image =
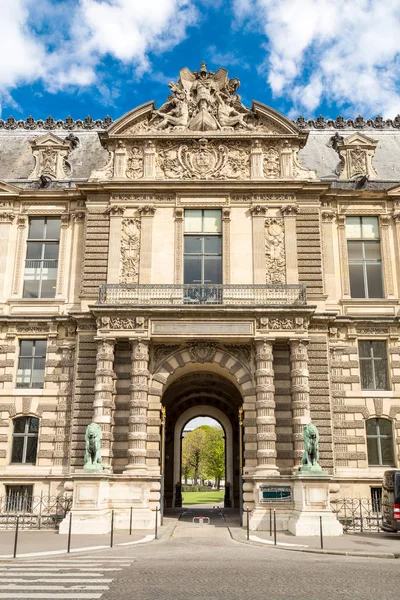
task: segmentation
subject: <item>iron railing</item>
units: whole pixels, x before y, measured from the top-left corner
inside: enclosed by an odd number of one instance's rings
[[[249,306],[278,305],[294,306],[306,304],[306,286],[302,284],[251,285],[243,284],[239,285],[227,284],[213,285],[209,284],[101,284],[99,292],[99,304],[126,305],[159,305],[178,306],[203,305],[207,306],[220,305]]]
[[[344,532],[377,532],[381,530],[382,518],[381,502],[370,498],[338,498],[331,502],[332,511],[336,514],[338,521],[342,523]]]
[[[58,495],[54,496],[35,496],[28,494],[10,494],[0,497],[0,529],[14,529],[16,525],[17,517],[19,517],[19,528],[26,529],[56,529],[61,521],[66,515],[72,507],[72,498],[69,496]]]

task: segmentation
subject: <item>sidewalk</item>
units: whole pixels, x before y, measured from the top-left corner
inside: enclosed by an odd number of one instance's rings
[[[17,558],[29,554],[62,554],[67,552],[68,536],[58,534],[58,532],[51,530],[27,530],[21,529],[18,533]],[[101,535],[82,535],[76,534],[71,536],[71,552],[87,549],[97,549],[110,547],[111,534]],[[154,538],[154,530],[135,530],[130,536],[128,531],[114,530],[113,547],[122,544],[126,545],[143,541],[149,541]],[[4,558],[8,558],[13,555],[15,535],[15,530],[0,530],[0,559]]]
[[[277,546],[275,547],[273,536],[269,536],[269,531],[250,531],[250,540],[247,542],[247,534],[246,530],[236,526],[232,526],[228,523],[229,528],[233,539],[240,542],[250,544],[264,545],[270,548],[276,548],[287,550],[328,554],[335,554],[355,556],[364,556],[382,558],[400,558],[400,534],[378,533],[370,533],[346,534],[336,537],[323,537],[323,549],[321,549],[321,541],[319,536],[306,537],[294,536],[287,532],[277,531]]]

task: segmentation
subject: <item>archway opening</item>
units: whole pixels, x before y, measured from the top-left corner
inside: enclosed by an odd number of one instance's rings
[[[193,364],[193,371],[183,374],[172,381],[163,394],[162,402],[166,412],[165,439],[164,454],[165,458],[164,481],[164,504],[166,508],[180,508],[182,504],[182,482],[184,478],[182,471],[182,438],[185,427],[195,418],[207,418],[215,420],[223,430],[224,438],[224,453],[225,461],[223,497],[222,503],[226,508],[239,507],[239,488],[240,462],[239,425],[238,412],[243,402],[242,397],[238,389],[229,379],[215,372],[199,370]]]
[[[191,419],[184,425],[181,436],[181,476],[182,506],[203,506],[224,507],[226,461],[226,437],[225,430],[217,419],[204,416],[199,416]]]

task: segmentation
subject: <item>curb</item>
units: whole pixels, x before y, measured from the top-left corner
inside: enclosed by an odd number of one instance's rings
[[[40,552],[22,553],[17,555],[16,559],[33,557],[48,556],[55,556],[73,554],[82,552],[95,551],[107,549],[113,549],[108,545],[101,545],[97,546],[93,546],[77,548],[72,548],[69,553],[65,550],[42,551]],[[155,539],[154,533],[153,534],[145,536],[144,538],[130,542],[118,543],[114,544],[112,548],[116,548],[120,546],[128,546],[140,544],[147,543]],[[12,554],[6,555],[0,555],[0,560],[8,560],[14,558]]]
[[[335,550],[301,547],[296,548],[277,544],[278,545],[268,544],[261,541],[247,540],[235,540],[241,543],[267,546],[272,549],[294,552],[299,552],[315,554],[330,555],[347,556],[365,558],[397,559],[400,559],[400,553],[372,552],[355,551]]]

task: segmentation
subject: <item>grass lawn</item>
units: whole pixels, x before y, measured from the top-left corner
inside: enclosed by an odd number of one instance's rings
[[[182,492],[183,505],[198,504],[217,504],[223,501],[224,495],[224,490],[220,491],[200,492]]]

